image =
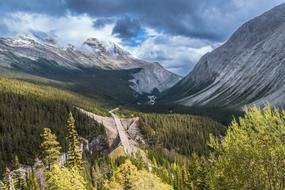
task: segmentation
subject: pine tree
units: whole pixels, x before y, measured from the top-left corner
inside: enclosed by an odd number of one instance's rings
[[[178,164],[175,171],[176,175],[176,177],[177,189],[182,190],[184,190],[183,178],[181,168]]]
[[[34,175],[33,176],[32,172],[30,172],[28,177],[27,186],[29,190],[39,190],[39,186]]]
[[[15,156],[14,165],[15,169],[19,169],[20,168],[20,164],[18,156],[17,155]]]
[[[190,175],[186,165],[184,162],[181,168],[182,172],[183,185],[185,189],[191,189]]]
[[[59,142],[58,142],[56,137],[51,131],[49,128],[44,128],[43,131],[42,135],[41,133],[42,141],[41,146],[42,152],[42,156],[43,162],[48,166],[49,170],[52,164],[53,165],[58,159],[60,155],[60,150],[61,148]]]
[[[81,152],[79,148],[80,144],[78,134],[75,128],[75,121],[73,117],[71,111],[68,116],[67,122],[68,134],[68,161],[67,163],[69,167],[76,167],[81,168],[83,163],[82,162],[81,156]]]

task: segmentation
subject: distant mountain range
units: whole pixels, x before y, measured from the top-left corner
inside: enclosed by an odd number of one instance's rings
[[[91,97],[101,98],[119,103],[129,103],[136,102],[141,95],[156,94],[163,92],[158,101],[165,104],[175,104],[192,107],[200,106],[211,107],[223,107],[240,108],[245,105],[263,105],[268,102],[277,107],[285,107],[285,4],[282,4],[242,25],[223,45],[202,57],[190,74],[183,78],[166,70],[158,63],[152,63],[138,59],[114,43],[101,41],[95,38],[88,39],[79,47],[71,45],[64,46],[59,44],[56,38],[44,33],[33,31],[28,35],[11,38],[0,38],[0,73],[4,74],[8,71],[13,73],[13,77],[36,82],[47,80],[49,84],[53,83]]]
[[[8,70],[10,71],[62,82],[69,85],[69,88],[94,96],[98,95],[107,99],[110,98],[117,101],[122,101],[125,99],[129,101],[140,95],[145,93],[149,94],[153,92],[160,92],[169,88],[179,81],[181,77],[164,69],[159,63],[152,63],[135,58],[128,52],[124,50],[114,43],[108,42],[103,42],[95,38],[87,39],[79,48],[72,45],[64,46],[60,45],[55,38],[44,33],[32,31],[30,34],[13,38],[0,38],[0,69]],[[20,78],[21,74],[16,74],[16,78]]]
[[[245,105],[263,105],[268,102],[277,107],[285,107],[285,13],[285,3],[244,24],[231,36],[229,40],[220,47],[202,57],[190,74],[188,75],[173,87],[165,92],[161,99],[162,102],[175,103],[186,106],[231,107],[239,108]]]

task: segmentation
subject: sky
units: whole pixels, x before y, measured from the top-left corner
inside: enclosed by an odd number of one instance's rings
[[[34,30],[39,33],[44,32],[56,37],[61,44],[73,44],[79,47],[87,39],[93,37],[106,41],[112,41],[118,44],[138,58],[153,62],[159,62],[167,69],[180,75],[184,75],[188,74],[203,55],[208,52],[219,46],[227,40],[235,30],[245,22],[282,3],[285,3],[285,0],[0,0],[0,37],[24,35]]]

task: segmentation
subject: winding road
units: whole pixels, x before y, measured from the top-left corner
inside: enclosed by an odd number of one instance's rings
[[[74,107],[82,113],[93,119],[98,122],[103,124],[105,128],[106,131],[108,131],[107,136],[108,134],[113,137],[111,138],[114,139],[118,136],[116,135],[118,135],[121,143],[126,154],[132,155],[133,154],[136,152],[136,148],[132,146],[129,140],[129,136],[122,124],[120,117],[113,113],[116,111],[120,109],[118,108],[114,109],[108,112],[110,113],[112,117],[105,117],[97,115],[91,112],[85,111],[85,110],[78,107]],[[133,125],[132,123],[131,126]]]
[[[128,154],[132,155],[134,152],[129,142],[129,140],[125,130],[123,126],[119,117],[112,112],[119,110],[118,109],[117,107],[116,109],[114,109],[109,112],[112,116],[115,122],[116,126],[119,136],[120,139],[125,152]]]

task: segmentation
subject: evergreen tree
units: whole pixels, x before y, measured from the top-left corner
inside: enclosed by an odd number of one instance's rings
[[[51,165],[55,163],[58,159],[60,155],[60,150],[61,148],[59,142],[58,142],[56,137],[51,131],[49,128],[44,128],[43,131],[42,135],[41,133],[42,141],[41,145],[42,153],[42,157],[43,161],[48,167],[50,170]]]
[[[183,188],[187,190],[190,189],[191,189],[190,175],[188,170],[186,164],[184,163],[181,168],[182,174]]]
[[[176,151],[178,153],[190,156],[193,152],[197,152],[199,154],[208,154],[210,151],[209,146],[206,144],[209,140],[209,134],[213,134],[214,136],[218,136],[224,133],[227,128],[214,120],[208,118],[190,115],[174,114],[146,114],[142,113],[138,115],[140,119],[139,122],[139,127],[142,134],[144,138],[148,143],[150,145],[154,147],[162,146],[167,149]]]
[[[20,164],[18,156],[17,155],[15,156],[14,167],[15,169],[19,169],[20,168]]]
[[[68,134],[68,161],[67,163],[69,167],[76,167],[81,168],[83,163],[82,163],[80,147],[79,148],[80,144],[78,134],[75,128],[75,121],[73,117],[71,111],[68,116],[67,122]]]
[[[41,135],[43,128],[47,127],[57,134],[57,138],[61,145],[65,145],[67,130],[62,130],[62,126],[66,126],[66,116],[73,107],[73,105],[77,105],[82,108],[90,111],[102,114],[105,113],[105,109],[98,106],[96,101],[92,99],[86,98],[77,94],[44,85],[38,85],[17,80],[0,78],[0,116],[1,120],[0,125],[1,132],[0,143],[0,176],[4,175],[6,166],[13,166],[12,170],[14,167],[15,155],[18,155],[20,162],[28,165],[32,165],[37,156],[41,154],[40,144],[41,144]],[[76,124],[77,130],[80,136],[85,137],[91,134],[95,136],[104,135],[105,133],[103,126],[87,116],[74,109],[73,112],[76,119]]]
[[[32,172],[30,172],[28,177],[27,186],[29,190],[39,190],[39,186],[34,175],[33,176]]]
[[[195,190],[200,190],[207,189],[206,178],[207,173],[204,159],[201,156],[201,158],[195,153],[193,153],[190,158],[189,171],[189,180],[191,188]]]

